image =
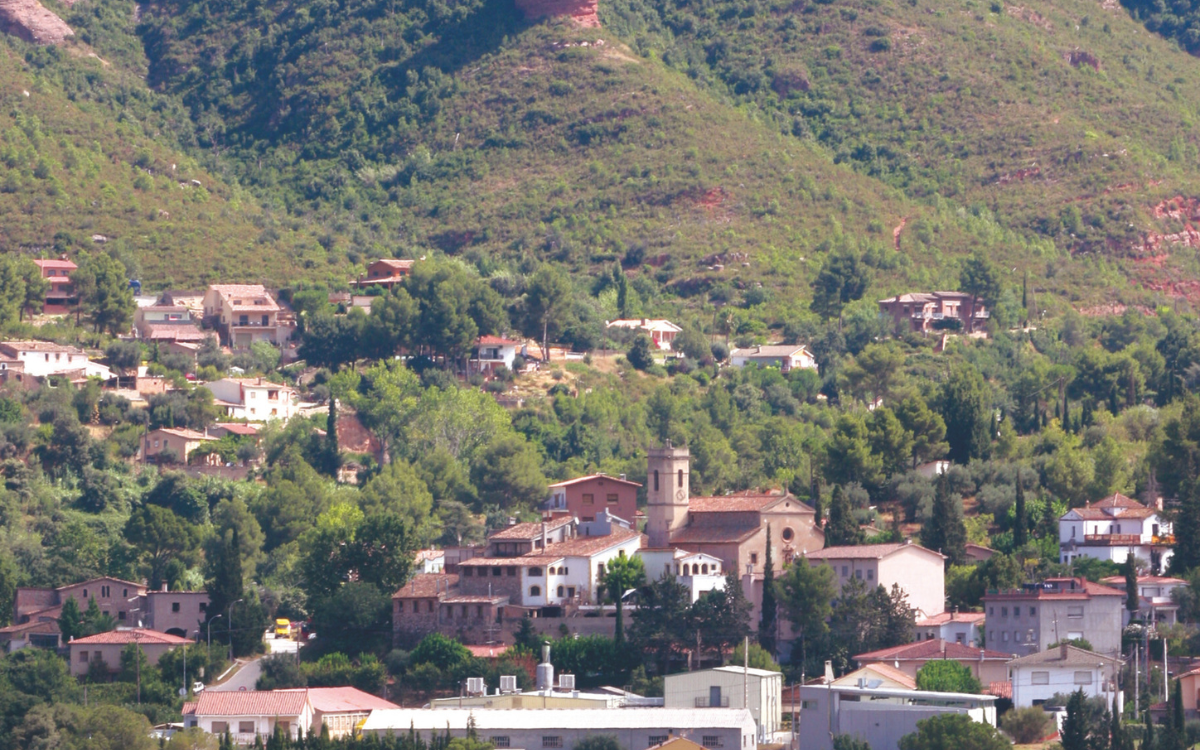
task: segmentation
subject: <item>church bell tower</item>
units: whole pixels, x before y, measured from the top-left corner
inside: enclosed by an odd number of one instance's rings
[[[671,533],[687,525],[689,501],[689,469],[690,455],[687,447],[675,448],[668,440],[664,447],[648,450],[647,493],[647,522],[646,529],[650,548],[669,548]]]

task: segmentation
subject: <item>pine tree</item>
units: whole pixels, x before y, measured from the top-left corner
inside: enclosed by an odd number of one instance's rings
[[[1066,714],[1062,727],[1060,737],[1063,750],[1089,750],[1088,712],[1085,694],[1079,689],[1072,693],[1066,707]]]
[[[849,499],[845,495],[840,485],[835,485],[831,497],[829,515],[825,528],[825,546],[830,547],[862,544],[863,539],[863,532],[854,518]]]
[[[774,658],[776,657],[777,605],[777,595],[772,555],[771,528],[768,523],[763,573],[764,574],[761,609],[761,616],[758,634],[758,644]]]
[[[1016,479],[1015,496],[1015,516],[1013,532],[1013,543],[1014,549],[1021,549],[1028,542],[1028,524],[1025,497],[1020,469],[1018,468]]]
[[[83,635],[83,615],[74,596],[68,598],[63,604],[58,622],[62,641],[66,643]]]
[[[963,518],[961,500],[958,496],[950,491],[948,474],[943,473],[938,480],[929,519],[921,531],[921,542],[926,547],[940,552],[948,558],[948,564],[961,564],[965,561],[966,549],[966,530]]]
[[[820,480],[815,478],[812,482],[811,499],[815,514],[814,517],[814,523],[819,527],[824,519],[824,513],[823,500],[821,494]]]
[[[1136,565],[1132,551],[1129,551],[1123,566],[1123,571],[1126,589],[1126,608],[1131,613],[1139,611],[1140,603],[1138,592]]]
[[[1169,567],[1173,573],[1180,574],[1187,573],[1200,566],[1200,496],[1200,484],[1189,482],[1187,487],[1180,490],[1180,506],[1176,514],[1173,528],[1175,540],[1174,552]]]

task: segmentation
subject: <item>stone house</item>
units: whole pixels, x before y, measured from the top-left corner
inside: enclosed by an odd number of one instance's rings
[[[984,330],[990,316],[981,299],[965,292],[936,291],[928,293],[910,293],[877,301],[882,317],[892,318],[892,329],[899,332],[908,331],[926,333],[936,330],[956,330],[968,334]]]
[[[113,674],[120,670],[122,650],[135,643],[143,653],[149,666],[156,666],[161,655],[193,642],[189,639],[141,627],[106,632],[72,640],[68,645],[70,670],[72,675],[78,677],[85,676],[95,663],[103,662]]]
[[[218,440],[206,433],[184,428],[160,428],[147,432],[142,439],[142,454],[143,460],[155,459],[166,462],[187,464],[189,455],[205,443]]]

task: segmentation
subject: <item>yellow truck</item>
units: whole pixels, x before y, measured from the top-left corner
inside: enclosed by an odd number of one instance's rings
[[[275,638],[290,638],[291,634],[291,624],[289,620],[281,618],[276,620],[275,625]]]

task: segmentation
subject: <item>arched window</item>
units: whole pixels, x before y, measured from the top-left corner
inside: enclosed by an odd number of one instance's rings
[[[659,474],[658,470],[654,470],[653,475],[653,483],[654,491],[659,491]]]
[[[563,597],[565,591],[564,587],[560,585],[557,589],[557,596],[559,597]]]
[[[529,592],[531,597],[537,597],[541,596],[541,590],[540,586],[535,585],[530,587]]]
[[[684,473],[682,469],[678,470],[677,487],[682,489],[684,482]]]
[[[702,574],[707,575],[708,573],[708,566],[706,563],[701,566],[701,570]]]

